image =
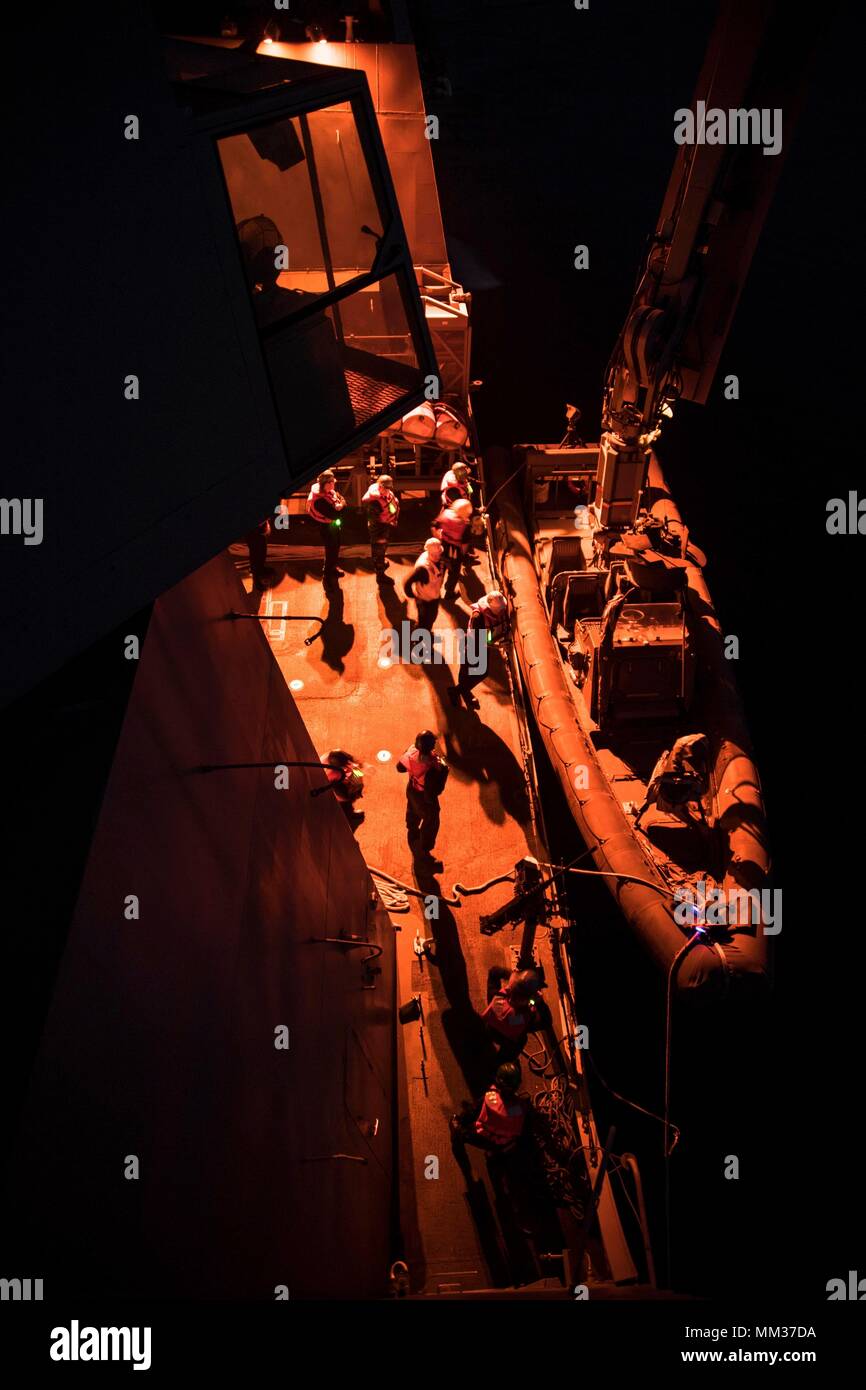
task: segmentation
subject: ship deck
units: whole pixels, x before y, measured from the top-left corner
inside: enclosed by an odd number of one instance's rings
[[[379,664],[383,633],[410,618],[401,585],[419,546],[388,550],[395,585],[378,588],[364,547],[345,547],[340,563],[346,572],[338,588],[325,593],[319,581],[320,552],[272,545],[268,558],[280,576],[274,588],[253,597],[272,648],[319,753],[340,746],[365,766],[364,822],[355,834],[367,864],[417,891],[403,905],[389,906],[397,934],[398,1004],[420,996],[423,1018],[399,1028],[400,1237],[396,1244],[408,1267],[413,1296],[452,1296],[479,1290],[533,1288],[564,1293],[574,1271],[562,1251],[578,1237],[568,1216],[554,1208],[533,1212],[532,1237],[491,1179],[485,1155],[472,1147],[462,1170],[452,1151],[448,1121],[463,1100],[481,1095],[494,1067],[481,1018],[490,967],[512,967],[521,929],[484,937],[479,930],[479,914],[492,912],[513,895],[513,885],[503,882],[452,907],[453,884],[477,885],[512,870],[518,858],[534,851],[530,795],[521,755],[520,730],[504,661],[494,652],[488,679],[474,690],[481,708],[474,713],[453,709],[445,691],[456,675],[453,665]],[[436,853],[445,865],[439,876],[414,868],[404,826],[405,780],[394,768],[398,759],[425,726],[435,730],[452,772],[441,800],[442,818]],[[637,1277],[616,1217],[608,1179],[603,1180],[599,1210],[604,1229],[607,1259],[589,1249],[596,1277],[627,1284]],[[464,626],[471,602],[493,584],[485,557],[454,605],[440,609],[437,628]],[[547,932],[538,934],[538,956],[549,982],[554,980]],[[283,620],[301,614],[324,619],[321,635],[308,648],[304,642],[317,624]],[[532,1073],[523,1054],[523,1089],[533,1094],[548,1083]],[[539,1055],[556,1040],[532,1034],[527,1049]],[[547,994],[556,1027],[560,1017],[552,985]],[[424,956],[415,949],[416,937],[435,943]],[[251,587],[239,549],[236,555],[247,592]],[[584,1142],[598,1146],[591,1120]]]

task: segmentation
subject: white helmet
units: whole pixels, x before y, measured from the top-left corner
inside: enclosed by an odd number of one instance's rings
[[[467,520],[471,517],[473,509],[472,504],[468,499],[461,498],[452,503],[451,509],[454,514],[462,520]]]
[[[493,612],[502,613],[507,610],[507,601],[504,595],[499,591],[492,591],[486,595],[487,605]]]
[[[378,481],[379,485],[384,487],[389,490],[393,488],[393,477],[386,474],[379,475]]]
[[[443,550],[443,544],[437,537],[429,537],[424,543],[424,550],[430,554],[434,549],[438,551],[440,556]]]

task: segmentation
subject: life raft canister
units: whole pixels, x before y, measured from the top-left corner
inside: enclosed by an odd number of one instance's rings
[[[505,1146],[515,1141],[523,1131],[526,1114],[525,1104],[516,1098],[507,1099],[495,1088],[491,1088],[485,1094],[480,1112],[475,1124],[476,1132],[497,1144]]]
[[[444,566],[436,564],[430,556],[428,551],[424,550],[417,558],[413,570],[413,574],[421,568],[426,570],[429,577],[427,583],[412,586],[412,591],[416,599],[424,601],[431,601],[440,599],[445,570]]]
[[[399,428],[405,438],[413,442],[427,442],[434,438],[436,431],[436,418],[432,404],[425,402],[403,416]]]
[[[468,443],[469,434],[468,427],[457,412],[453,408],[442,402],[436,402],[434,406],[435,430],[435,440],[437,445],[447,449],[464,447]]]

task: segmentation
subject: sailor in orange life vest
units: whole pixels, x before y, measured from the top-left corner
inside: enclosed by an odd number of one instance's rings
[[[499,645],[511,639],[511,625],[507,601],[502,593],[494,590],[482,596],[472,607],[466,631],[466,643],[457,684],[448,688],[447,692],[453,706],[458,708],[461,698],[469,710],[480,708],[478,703],[471,690],[487,676],[487,663],[480,653],[481,646]]]
[[[312,486],[307,499],[306,511],[318,524],[324,550],[323,579],[342,577],[344,572],[338,567],[341,538],[342,512],[346,505],[345,500],[336,488],[336,475],[330,468],[320,474],[317,481]]]
[[[386,556],[387,544],[395,537],[400,508],[399,500],[393,489],[393,478],[383,473],[365,492],[362,501],[367,510],[371,553],[377,578],[383,582],[394,583],[384,575],[389,566]]]
[[[493,994],[482,1016],[492,1041],[498,1048],[499,1056],[504,1060],[513,1060],[522,1052],[529,1032],[543,1027],[550,1013],[537,994],[542,986],[539,975],[533,969],[511,972],[506,981],[502,977],[505,972],[491,972],[491,978],[500,973],[499,988]]]
[[[468,467],[464,462],[456,462],[452,469],[444,474],[440,484],[442,510],[451,506],[454,501],[463,498],[473,502],[473,490]]]
[[[354,804],[364,795],[363,774],[361,766],[352,755],[340,749],[335,749],[321,757],[328,781],[328,788],[316,788],[313,795],[328,789],[332,790],[350,825],[353,829],[365,819],[364,812],[354,810]]]
[[[414,567],[404,584],[405,597],[414,599],[417,611],[417,623],[420,628],[431,632],[438,612],[445,568],[442,562],[443,548],[441,541],[431,536],[424,544],[423,550],[416,560]]]
[[[474,488],[468,465],[463,462],[456,462],[453,467],[444,474],[440,486],[442,511],[452,507],[455,501],[468,500],[474,509],[477,503],[477,495]],[[472,532],[470,526],[464,550],[463,562],[465,566],[473,566],[480,563],[474,554],[472,542]]]
[[[441,511],[432,524],[433,534],[442,541],[446,564],[447,580],[444,595],[446,600],[455,597],[469,537],[472,513],[472,503],[467,498],[458,498],[452,505]]]
[[[443,867],[442,861],[435,858],[433,852],[440,824],[439,798],[447,780],[448,766],[436,752],[436,734],[426,729],[416,736],[415,744],[407,750],[396,764],[396,771],[407,774],[407,797],[406,820],[409,844],[415,854],[426,859],[430,868],[441,871]]]
[[[464,1102],[461,1113],[452,1116],[450,1126],[454,1145],[471,1144],[493,1153],[505,1154],[514,1149],[526,1132],[526,1123],[532,1112],[531,1101],[518,1096],[522,1075],[519,1061],[504,1062],[498,1067],[494,1081],[486,1091],[481,1102],[474,1105]]]

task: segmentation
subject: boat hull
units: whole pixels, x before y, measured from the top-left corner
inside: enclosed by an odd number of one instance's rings
[[[514,644],[529,707],[576,824],[622,913],[646,950],[671,979],[675,992],[701,1001],[733,993],[759,992],[768,984],[770,967],[768,925],[740,909],[741,923],[696,931],[669,881],[654,864],[600,764],[585,704],[566,674],[542,596],[533,543],[517,485],[504,486],[495,503],[494,544],[496,563],[512,603]],[[770,864],[762,795],[739,698],[724,652],[724,640],[702,572],[697,565],[688,564],[686,594],[703,682],[703,713],[711,743],[716,792],[715,835],[723,837],[724,875],[718,886],[729,892],[764,894],[768,890]],[[650,468],[648,503],[674,520],[680,521],[656,458]],[[485,453],[485,477],[491,494],[514,469],[514,456],[504,449]],[[695,898],[701,899],[696,875]]]

